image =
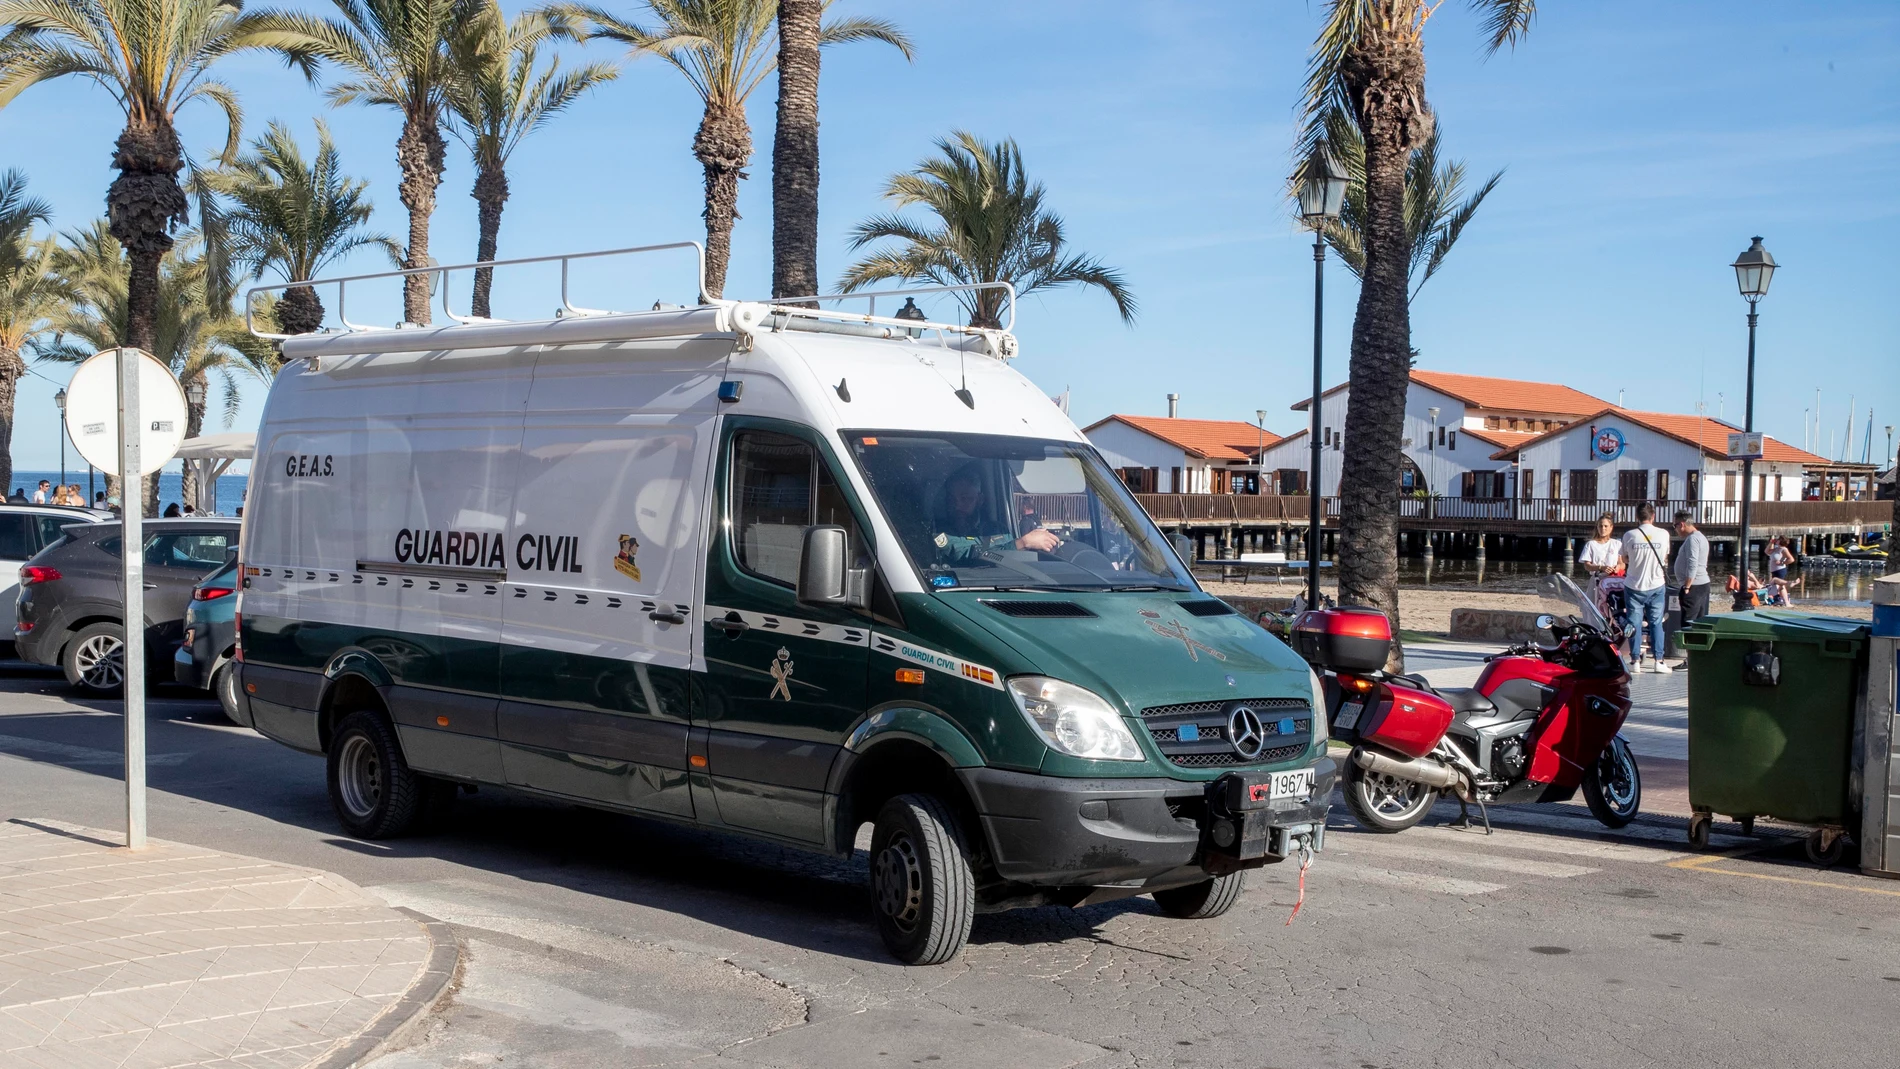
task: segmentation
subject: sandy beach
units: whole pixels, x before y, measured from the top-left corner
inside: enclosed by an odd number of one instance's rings
[[[1499,609],[1531,612],[1552,611],[1544,599],[1536,595],[1467,590],[1402,588],[1400,592],[1400,617],[1403,628],[1409,631],[1442,634],[1449,631],[1451,612],[1458,608]],[[1203,581],[1202,585],[1208,592],[1217,595],[1241,595],[1261,597],[1292,597],[1300,590],[1295,583]],[[1804,603],[1797,599],[1791,609],[1795,611],[1871,621],[1871,606],[1851,606]],[[1715,592],[1712,608],[1717,614],[1728,611],[1729,599],[1725,592]],[[1322,592],[1336,597],[1336,586],[1322,582]]]

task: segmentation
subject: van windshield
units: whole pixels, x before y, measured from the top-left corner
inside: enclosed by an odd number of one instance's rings
[[[1093,451],[1082,444],[1000,436],[854,430],[844,435],[924,584],[936,589],[1194,589],[1193,582],[1143,510]]]

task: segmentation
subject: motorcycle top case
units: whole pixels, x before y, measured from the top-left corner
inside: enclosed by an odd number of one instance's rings
[[[1449,728],[1454,716],[1453,708],[1437,695],[1408,688],[1388,685],[1379,690],[1372,705],[1359,721],[1360,742],[1380,746],[1412,758],[1422,757],[1431,752]]]
[[[1371,672],[1384,669],[1390,650],[1392,637],[1389,620],[1383,612],[1370,608],[1348,606],[1304,612],[1295,623],[1292,633],[1294,649],[1313,666],[1334,671]]]

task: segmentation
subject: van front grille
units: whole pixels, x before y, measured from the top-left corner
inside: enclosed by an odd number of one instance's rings
[[[1300,755],[1310,745],[1313,717],[1309,701],[1297,698],[1259,698],[1199,702],[1147,708],[1141,714],[1153,742],[1168,761],[1182,768],[1249,766],[1277,763]],[[1231,743],[1230,726],[1236,708],[1244,706],[1252,710],[1261,723],[1264,749],[1252,758],[1242,756]]]

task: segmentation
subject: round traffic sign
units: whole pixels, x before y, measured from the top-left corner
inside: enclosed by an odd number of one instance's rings
[[[79,452],[91,464],[110,473],[119,471],[118,349],[108,349],[95,354],[80,365],[67,387],[66,428]],[[149,353],[129,348],[124,351],[141,357],[138,378],[140,476],[156,472],[173,457],[184,438],[187,417],[186,400],[177,380],[168,367]]]

